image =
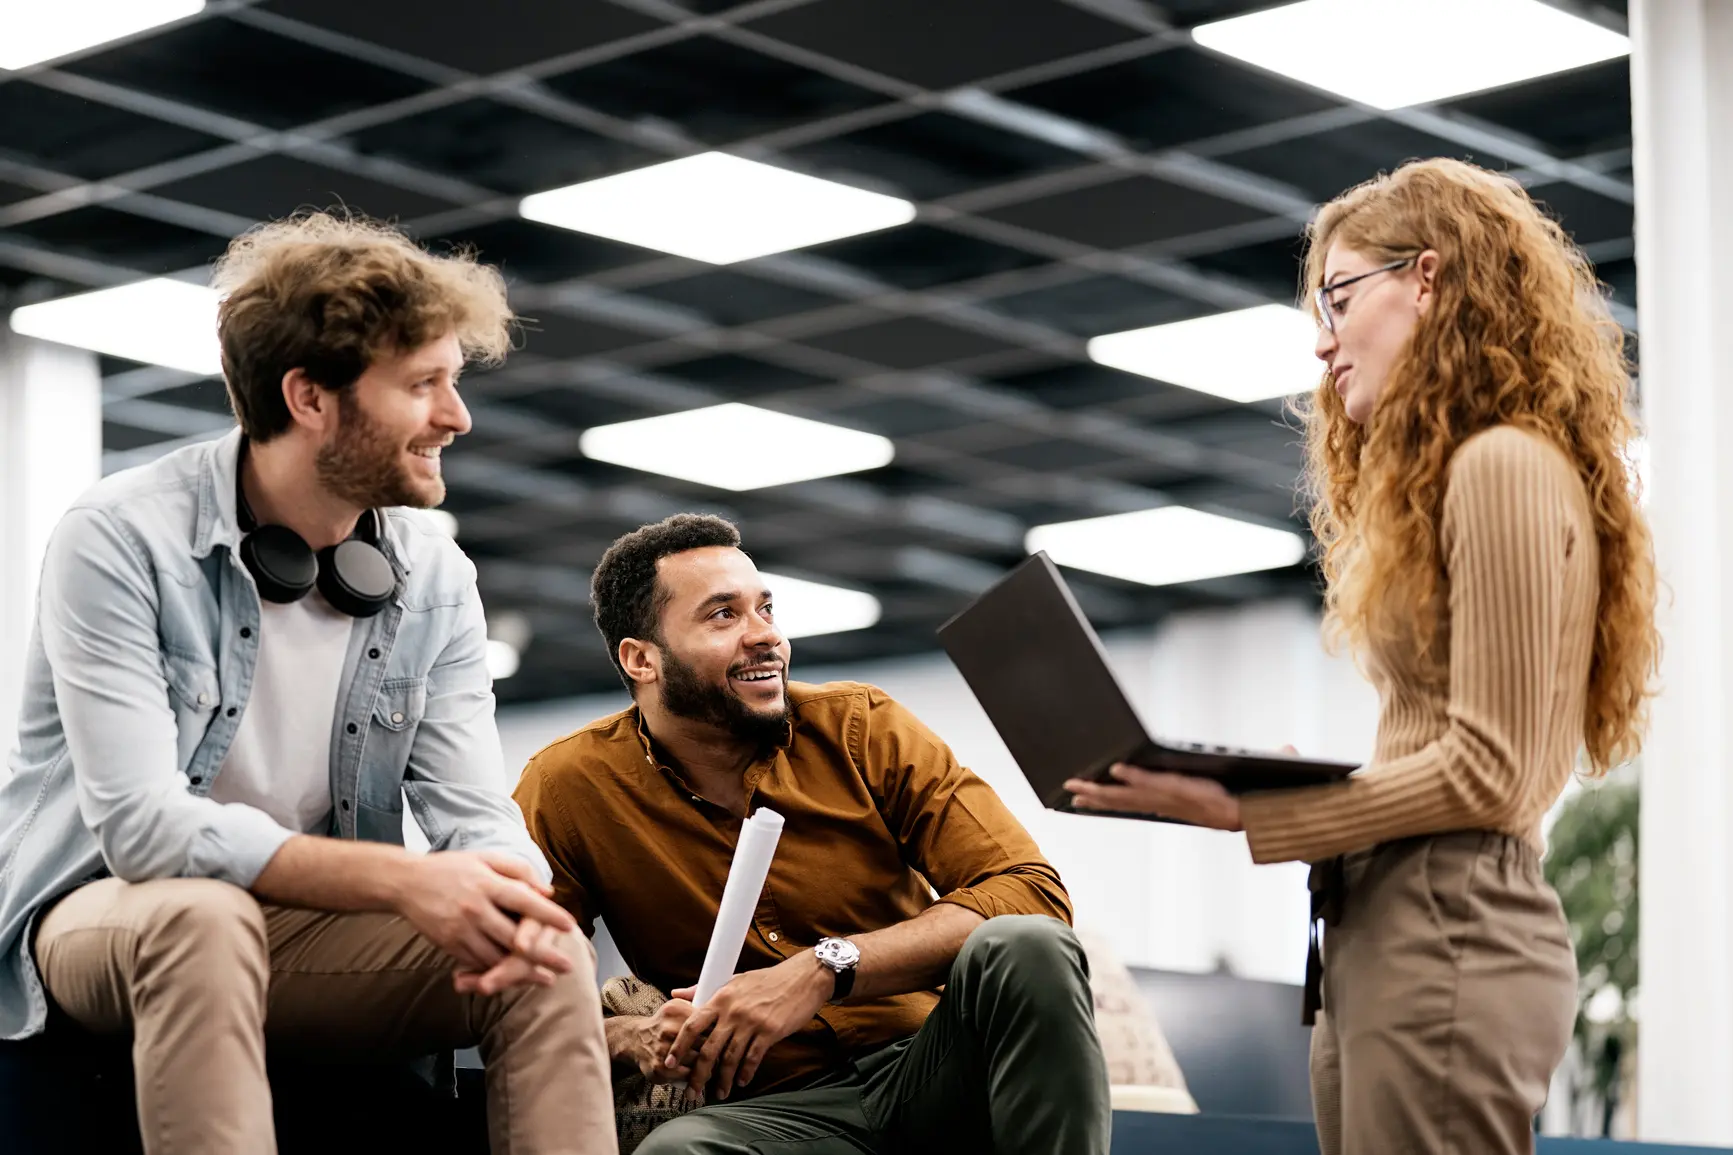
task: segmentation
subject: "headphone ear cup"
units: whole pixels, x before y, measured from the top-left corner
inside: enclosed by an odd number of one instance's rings
[[[267,601],[280,604],[292,603],[305,596],[315,586],[319,567],[313,551],[298,534],[284,526],[265,525],[246,535],[240,543],[239,553],[243,564],[254,578],[260,597]]]
[[[362,618],[374,616],[391,603],[397,592],[397,575],[380,549],[364,540],[352,538],[319,552],[317,560],[317,584],[321,593],[333,608],[352,617]]]

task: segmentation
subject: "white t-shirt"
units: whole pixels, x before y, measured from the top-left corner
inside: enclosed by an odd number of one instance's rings
[[[322,835],[327,830],[332,804],[329,769],[333,724],[348,645],[355,620],[337,611],[315,590],[293,603],[262,602],[258,658],[252,690],[233,743],[208,796],[222,803],[245,803],[267,813],[288,830]]]

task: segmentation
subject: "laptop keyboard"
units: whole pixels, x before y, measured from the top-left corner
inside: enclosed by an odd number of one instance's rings
[[[1272,752],[1220,745],[1193,742],[1175,744],[1180,748],[1199,753],[1237,757],[1259,757],[1270,756]]]

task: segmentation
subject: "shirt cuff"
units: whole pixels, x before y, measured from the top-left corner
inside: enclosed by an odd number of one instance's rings
[[[985,919],[1006,915],[1044,915],[1056,918],[1069,924],[1071,919],[1069,910],[1054,901],[1038,887],[1023,878],[1003,877],[989,880],[975,887],[961,888],[939,897],[938,902],[957,905],[975,912]]]
[[[217,804],[218,812],[195,836],[187,858],[187,876],[212,878],[250,889],[275,854],[294,834],[261,810],[244,804]]]
[[[529,865],[543,884],[550,884],[553,879],[553,872],[543,853],[525,831],[520,837],[516,831],[485,831],[477,833],[472,830],[463,833],[450,848],[474,852],[479,851],[505,854],[522,860]]]

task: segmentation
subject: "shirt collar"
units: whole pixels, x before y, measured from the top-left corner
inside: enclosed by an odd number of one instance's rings
[[[220,545],[231,550],[237,549],[241,537],[235,498],[235,488],[242,434],[238,427],[211,443],[203,458],[199,472],[197,528],[194,544],[194,556],[202,560]]]
[[[660,766],[659,762],[640,708],[635,702],[631,708],[635,731],[644,754],[645,761],[653,766]]]
[[[634,702],[630,709],[635,732],[647,763],[658,768],[668,769],[663,763],[656,749],[640,707]],[[795,723],[798,719],[798,708],[790,698],[790,719],[782,737],[772,748],[773,753],[785,752],[792,744]]]

